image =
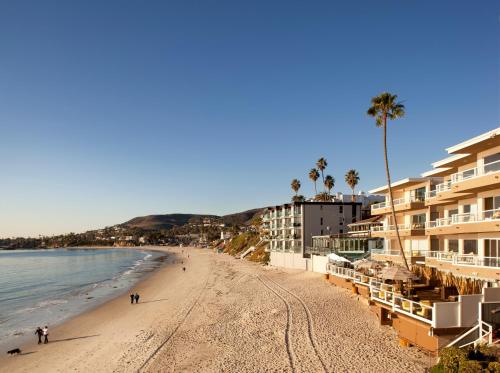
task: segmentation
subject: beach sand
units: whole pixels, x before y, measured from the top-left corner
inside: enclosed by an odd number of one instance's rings
[[[270,268],[207,250],[206,249],[165,249],[172,253],[166,265],[136,285],[131,291],[141,293],[140,304],[131,306],[128,293],[68,321],[52,330],[49,345],[23,345],[23,355],[0,358],[1,370],[7,372],[204,372],[399,372],[422,372],[429,364],[429,357],[416,349],[399,347],[395,333],[391,328],[378,325],[376,317],[355,295],[329,284],[317,273]],[[185,263],[172,263],[181,260]]]

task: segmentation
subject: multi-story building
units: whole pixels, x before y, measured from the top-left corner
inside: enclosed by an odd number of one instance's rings
[[[408,178],[392,184],[396,218],[404,250],[410,264],[423,265],[457,277],[480,281],[484,286],[500,286],[500,127],[493,130],[446,149],[450,156],[433,164],[433,169],[422,174],[420,178]],[[375,259],[397,262],[401,262],[388,193],[386,186],[369,191],[373,193],[386,193],[386,201],[372,205],[372,215],[383,215],[383,226],[372,228],[372,236],[384,238],[384,249],[372,255]]]
[[[341,234],[347,231],[347,224],[361,220],[361,203],[355,202],[307,202],[296,202],[267,208],[263,215],[263,228],[266,237],[270,242],[271,264],[281,266],[307,269],[307,259],[310,255],[305,252],[305,247],[312,246],[312,237],[320,235]]]

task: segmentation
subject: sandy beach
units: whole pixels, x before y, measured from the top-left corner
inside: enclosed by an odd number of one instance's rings
[[[142,294],[139,305],[131,305],[127,293],[50,330],[50,344],[22,346],[23,355],[0,357],[1,371],[18,372],[138,372],[276,372],[422,372],[429,364],[429,357],[414,348],[402,348],[398,346],[394,331],[388,327],[378,325],[376,317],[355,295],[328,283],[315,273],[270,268],[206,250],[189,248],[179,249],[163,248],[171,253],[167,264],[136,285],[131,291]]]

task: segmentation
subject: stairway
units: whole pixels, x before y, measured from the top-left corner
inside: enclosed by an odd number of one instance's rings
[[[255,246],[251,246],[251,247],[246,250],[246,251],[241,254],[240,253],[239,259],[242,259],[250,253],[254,251],[255,251],[256,247]]]

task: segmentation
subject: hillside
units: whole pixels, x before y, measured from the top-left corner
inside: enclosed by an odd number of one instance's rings
[[[150,230],[169,229],[176,226],[182,226],[195,220],[199,220],[204,218],[219,219],[224,223],[228,225],[239,225],[248,224],[256,214],[262,211],[262,209],[254,209],[223,216],[192,214],[172,214],[152,215],[137,217],[119,225],[125,228],[138,228],[146,230]]]

